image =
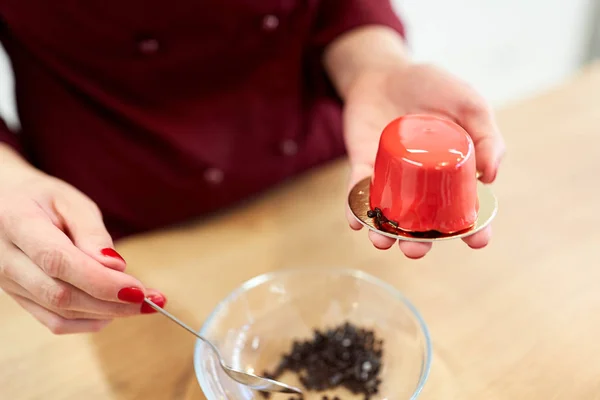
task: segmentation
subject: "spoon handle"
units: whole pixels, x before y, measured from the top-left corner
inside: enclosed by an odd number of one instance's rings
[[[153,302],[147,298],[145,298],[144,301],[146,303],[155,310],[171,320],[201,340],[205,342],[207,341],[194,330],[186,324],[170,313],[157,305]]]
[[[177,324],[201,340],[211,348],[217,356],[220,364],[222,368],[229,377],[242,384],[258,390],[286,393],[302,394],[301,390],[273,380],[256,376],[256,375],[238,371],[228,366],[223,359],[219,351],[214,344],[203,337],[186,324],[165,310],[160,307],[150,300],[147,297],[144,302],[161,314]]]

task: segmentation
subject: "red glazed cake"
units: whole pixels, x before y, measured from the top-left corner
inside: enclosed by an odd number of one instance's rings
[[[479,206],[477,194],[476,166],[473,141],[463,128],[449,120],[427,115],[407,115],[393,121],[386,126],[381,136],[370,187],[370,216],[375,218],[388,227],[416,233],[435,231],[448,234],[469,229],[476,222]]]

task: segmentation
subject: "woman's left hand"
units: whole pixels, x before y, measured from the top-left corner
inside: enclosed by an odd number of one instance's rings
[[[350,188],[362,179],[371,175],[381,133],[384,127],[394,119],[405,114],[424,113],[446,117],[461,125],[472,137],[475,147],[477,169],[481,176],[481,182],[488,183],[493,182],[505,151],[505,145],[490,108],[486,103],[470,86],[438,68],[428,65],[410,64],[396,67],[387,67],[363,73],[357,77],[350,88],[346,97],[344,118],[346,145],[351,165]],[[431,248],[431,244],[403,241],[399,241],[400,250],[409,258],[422,258]],[[473,248],[484,248],[491,239],[491,226],[465,239],[466,244]],[[369,231],[369,237],[375,247],[382,249],[390,249],[397,240]],[[348,220],[351,227],[357,231],[363,226],[348,212]]]

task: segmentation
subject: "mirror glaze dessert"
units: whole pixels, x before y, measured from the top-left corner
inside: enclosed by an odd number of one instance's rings
[[[370,186],[370,208],[369,217],[375,218],[383,230],[397,229],[409,232],[424,233],[433,231],[448,234],[464,231],[472,227],[476,223],[479,205],[477,194],[476,166],[473,141],[464,129],[450,120],[427,115],[407,115],[393,121],[385,127],[381,136]]]

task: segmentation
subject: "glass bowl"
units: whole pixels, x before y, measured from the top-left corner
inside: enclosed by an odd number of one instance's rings
[[[272,371],[278,364],[282,354],[288,353],[294,340],[312,338],[314,329],[324,330],[348,322],[362,328],[375,330],[375,334],[383,340],[383,361],[380,377],[382,381],[379,392],[371,400],[412,400],[418,397],[428,377],[431,360],[431,343],[427,327],[414,306],[395,288],[379,279],[357,270],[337,269],[299,269],[278,271],[258,276],[246,282],[224,299],[214,310],[204,324],[201,333],[219,348],[226,362],[236,369],[261,375],[265,370]],[[202,341],[197,341],[194,356],[195,373],[207,400],[236,400],[265,399],[262,395],[234,381],[223,373],[213,352]],[[326,393],[331,398],[337,395],[343,400],[364,399],[345,390],[304,393],[304,400],[321,400]],[[293,385],[300,385],[294,377],[281,376],[280,381]],[[287,400],[291,395],[273,394],[271,400]]]

